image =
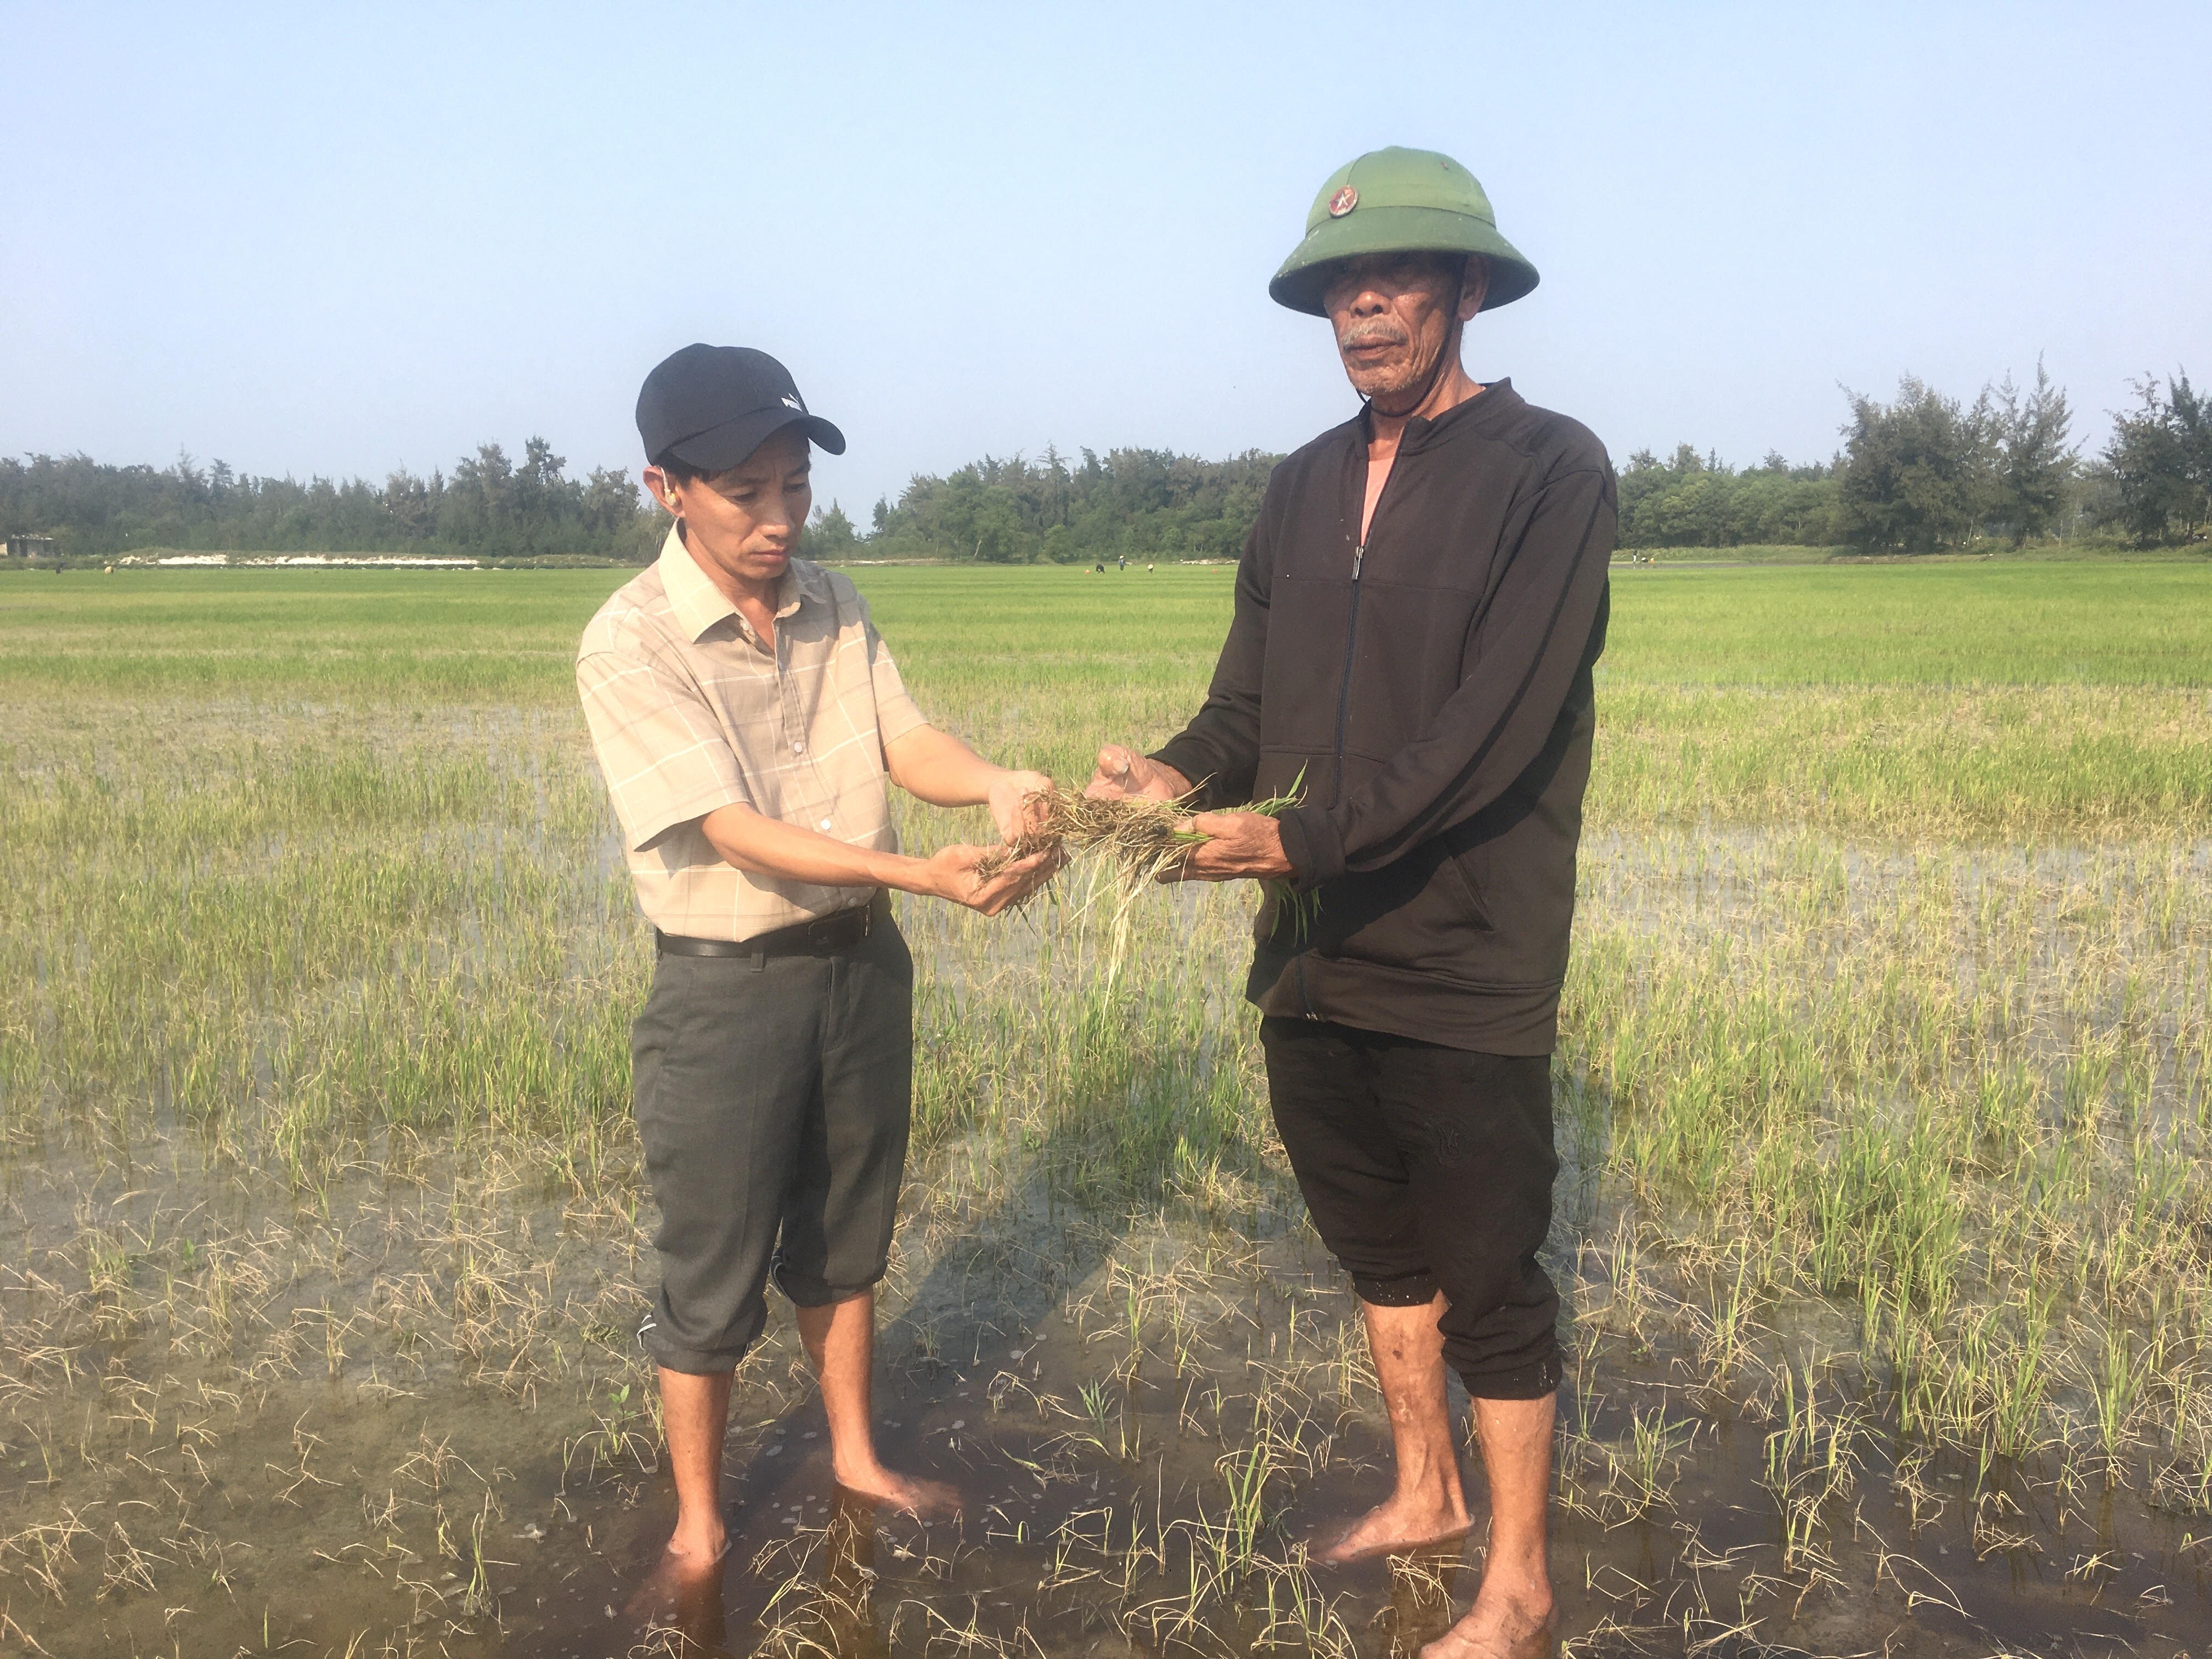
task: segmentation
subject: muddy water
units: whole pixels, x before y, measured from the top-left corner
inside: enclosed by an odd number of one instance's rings
[[[673,1511],[629,1328],[651,1264],[634,1213],[544,1190],[517,1147],[429,1158],[386,1146],[320,1191],[283,1192],[166,1137],[103,1160],[65,1149],[12,1164],[0,1213],[1,1651],[623,1655],[661,1651],[914,1652],[1401,1651],[1438,1632],[1474,1592],[1481,1537],[1462,1548],[1339,1572],[1310,1566],[1300,1544],[1382,1495],[1389,1461],[1341,1282],[1302,1227],[1068,1213],[1018,1174],[990,1195],[922,1170],[885,1298],[879,1407],[891,1459],[959,1489],[963,1516],[928,1525],[838,1503],[821,1415],[783,1320],[740,1375],[725,1487],[734,1541],[715,1594],[686,1608],[632,1606]],[[1574,1293],[1555,1571],[1576,1652],[2038,1653],[2200,1651],[2212,1625],[2212,1551],[2131,1486],[2060,1486],[2055,1470],[1930,1458],[1899,1469],[1874,1433],[1850,1439],[1850,1474],[1793,1534],[1770,1480],[1775,1402],[1709,1389],[1662,1321],[1624,1321],[1596,1240],[1609,1224],[1574,1169],[1563,1176],[1556,1271]],[[1879,1396],[1839,1370],[1815,1389],[1828,1420],[1881,1410]],[[1256,1466],[1264,1478],[1240,1534],[1231,1486]]]

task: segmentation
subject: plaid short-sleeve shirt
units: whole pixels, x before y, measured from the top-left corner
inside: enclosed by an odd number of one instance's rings
[[[703,815],[732,803],[873,851],[897,849],[887,801],[885,745],[926,721],[908,695],[857,590],[845,576],[793,558],[782,580],[772,645],[764,641],[708,578],[672,528],[656,563],[609,598],[585,630],[577,660],[578,685],[594,746],[623,835],[627,861],[645,917],[667,933],[735,941],[870,901],[874,890],[827,887],[743,872],[720,859],[699,828]]]

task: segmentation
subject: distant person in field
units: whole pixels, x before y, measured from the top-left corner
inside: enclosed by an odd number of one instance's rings
[[[763,1330],[769,1279],[789,1300],[823,1391],[836,1482],[863,1497],[919,1513],[950,1504],[949,1490],[886,1468],[877,1455],[870,1413],[875,1285],[885,1271],[909,1129],[912,962],[887,902],[890,888],[996,915],[1036,890],[1052,872],[1047,856],[1020,859],[987,880],[975,868],[987,849],[954,844],[926,859],[901,854],[890,817],[887,782],[941,807],[988,804],[1003,836],[1018,836],[1044,775],[994,766],[924,720],[849,579],[795,556],[811,505],[811,445],[842,453],[839,429],[808,410],[784,367],[758,350],[693,344],[652,370],[636,406],[649,492],[674,518],[657,562],[605,602],[583,635],[576,666],[580,692],[641,909],[654,930],[658,964],[633,1036],[635,1115],[662,1223],[655,1238],[663,1283],[638,1336],[658,1368],[679,1515],[659,1571],[641,1601],[684,1600],[714,1584],[726,1543],[718,1486],[732,1370]]]
[[[1396,1448],[1395,1490],[1318,1549],[1340,1563],[1460,1537],[1470,1526],[1446,1403],[1447,1364],[1472,1395],[1493,1516],[1485,1574],[1472,1610],[1425,1653],[1433,1659],[1547,1654],[1557,1644],[1547,1547],[1554,1396],[1561,1376],[1554,1289],[1540,1266],[1555,1173],[1549,1068],[1568,948],[1581,812],[1593,733],[1592,669],[1605,641],[1616,488],[1606,452],[1589,430],[1462,368],[1462,331],[1480,313],[1529,293],[1538,273],[1502,236],[1478,181],[1443,155],[1392,148],[1361,156],[1325,183],[1269,292],[1282,305],[1326,319],[1362,408],[1275,469],[1239,566],[1233,622],[1204,705],[1183,732],[1147,757],[1115,744],[1102,750],[1091,793],[1195,799],[1205,807],[1184,879],[1289,878],[1319,905],[1305,926],[1285,906],[1262,909],[1247,994],[1259,1007],[1273,1116],[1316,1228],[1358,1294]],[[1275,817],[1230,809],[1296,788],[1304,802]]]

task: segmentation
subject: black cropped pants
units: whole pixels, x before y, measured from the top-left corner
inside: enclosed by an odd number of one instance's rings
[[[1364,1301],[1377,1306],[1420,1306],[1442,1291],[1449,1305],[1440,1322],[1446,1359],[1476,1399],[1536,1399],[1556,1389],[1562,1372],[1555,1329],[1559,1297],[1537,1258],[1551,1224],[1553,1183],[1559,1167],[1553,1144],[1548,1056],[1506,1056],[1463,1050],[1328,1022],[1268,1017],[1261,1027],[1275,1122],[1317,1231]]]

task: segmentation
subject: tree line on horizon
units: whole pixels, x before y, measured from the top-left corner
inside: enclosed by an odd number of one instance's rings
[[[380,484],[360,478],[298,480],[239,473],[222,459],[204,467],[187,453],[167,468],[100,463],[85,455],[0,458],[0,526],[9,534],[48,534],[65,556],[112,556],[149,549],[257,552],[397,553],[486,558],[526,558],[577,554],[644,562],[659,539],[640,492],[626,473],[605,467],[574,479],[544,438],[532,437],[518,463],[495,442],[425,477],[397,469]]]
[[[834,501],[809,528],[810,541],[821,556],[942,557],[993,562],[1087,562],[1127,556],[1178,560],[1235,558],[1240,552],[1279,456],[1254,449],[1219,462],[1145,448],[1081,449],[1073,463],[1049,445],[1041,459],[987,457],[945,476],[915,475],[896,501],[879,499],[865,536],[850,525]]]
[[[1906,376],[1890,402],[1849,391],[1844,446],[1829,461],[1793,465],[1778,453],[1741,469],[1683,444],[1665,459],[1640,449],[1620,470],[1621,547],[1844,546],[1876,553],[1931,553],[1996,538],[2014,544],[2094,534],[2146,547],[2199,540],[2212,532],[2212,395],[2197,392],[2184,372],[2141,380],[2098,455],[2084,459],[2066,396],[2039,367],[2033,386],[1987,385],[1970,404]],[[544,438],[532,437],[518,462],[494,442],[424,479],[401,468],[383,481],[257,477],[183,455],[169,468],[99,463],[84,455],[0,458],[0,532],[52,536],[65,556],[113,556],[143,550],[400,553],[507,559],[575,556],[646,562],[659,547],[665,522],[626,472],[603,467],[574,479]],[[999,563],[1237,557],[1279,456],[1252,451],[1219,461],[1143,448],[1081,449],[1072,460],[1050,446],[1040,459],[988,457],[945,475],[915,475],[896,499],[879,499],[863,530],[833,501],[809,525],[806,550],[817,558],[934,558]]]
[[[1620,545],[1626,547],[1716,547],[1760,544],[1842,546],[1871,553],[1932,553],[1995,538],[2018,548],[2033,541],[2102,535],[2145,547],[2200,540],[2212,526],[2212,398],[2194,390],[2185,373],[2135,381],[2136,406],[2118,412],[2102,452],[2086,460],[2073,436],[2069,398],[2039,364],[2033,386],[1986,385],[1970,404],[1906,375],[1891,402],[1848,390],[1844,445],[1829,462],[1795,466],[1771,453],[1757,466],[1737,470],[1685,444],[1662,462],[1647,450],[1634,453],[1620,472]]]

